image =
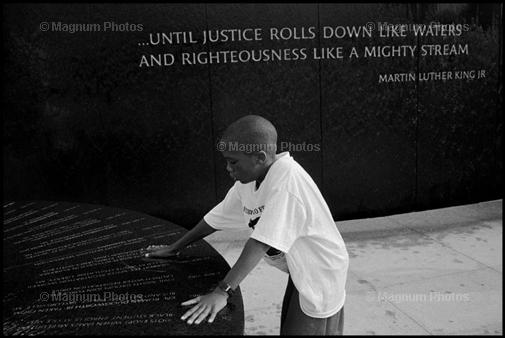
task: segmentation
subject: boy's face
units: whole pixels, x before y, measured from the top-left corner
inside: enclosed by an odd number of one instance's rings
[[[225,159],[227,164],[226,169],[231,177],[235,180],[237,180],[243,183],[248,183],[253,181],[259,178],[263,174],[264,168],[264,156],[256,154],[246,154],[242,152],[236,151],[221,151]]]

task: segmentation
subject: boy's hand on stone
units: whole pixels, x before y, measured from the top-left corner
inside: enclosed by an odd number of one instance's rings
[[[150,251],[145,254],[145,257],[150,258],[166,258],[173,257],[179,254],[179,251],[175,249],[173,245],[151,245],[146,248],[147,251]]]
[[[189,317],[187,321],[188,324],[200,324],[206,317],[210,315],[208,322],[211,323],[213,322],[218,312],[226,306],[227,302],[228,294],[222,291],[216,289],[212,293],[194,298],[180,304],[184,306],[196,304],[181,317],[182,320],[185,320]]]

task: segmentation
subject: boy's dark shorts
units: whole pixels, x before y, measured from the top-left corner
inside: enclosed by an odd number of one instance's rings
[[[325,318],[315,318],[308,316],[301,310],[299,302],[299,294],[290,277],[289,278],[283,301],[281,317],[281,335],[343,335],[344,313],[344,309],[342,306],[341,310],[331,317]]]

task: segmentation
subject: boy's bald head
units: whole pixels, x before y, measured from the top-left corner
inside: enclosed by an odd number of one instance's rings
[[[277,131],[271,122],[261,116],[255,115],[247,115],[237,120],[228,126],[222,136],[221,142],[230,143],[236,142],[236,143],[249,150],[248,152],[264,151],[267,155],[275,157],[277,140]]]

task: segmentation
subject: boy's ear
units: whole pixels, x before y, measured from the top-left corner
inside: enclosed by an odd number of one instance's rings
[[[264,163],[267,159],[267,155],[266,155],[265,151],[262,150],[262,151],[257,152],[256,155],[257,159],[260,163]]]

